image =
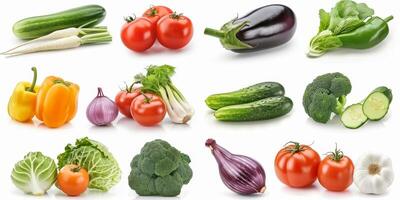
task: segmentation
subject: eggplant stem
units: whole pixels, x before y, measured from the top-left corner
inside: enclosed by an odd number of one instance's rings
[[[206,28],[205,27],[204,34],[220,38],[224,38],[226,35],[226,33],[222,31],[210,28]]]

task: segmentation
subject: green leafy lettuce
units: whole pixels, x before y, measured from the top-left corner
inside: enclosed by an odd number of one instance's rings
[[[319,29],[317,35],[312,38],[310,44],[309,56],[314,57],[320,56],[330,50],[341,47],[343,44],[337,35],[343,34],[351,32],[360,27],[364,25],[367,19],[373,16],[374,10],[370,8],[364,3],[357,3],[351,0],[340,0],[336,5],[330,12],[328,12],[322,9],[319,11],[320,23]]]

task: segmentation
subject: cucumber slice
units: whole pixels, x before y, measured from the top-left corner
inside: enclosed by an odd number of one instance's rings
[[[389,100],[391,104],[391,100],[392,102],[393,97],[391,89],[390,89],[385,86],[381,86],[379,87],[378,87],[371,92],[371,93],[376,92],[380,92],[384,94]]]
[[[388,96],[381,92],[375,91],[377,92],[372,92],[366,99],[363,104],[363,108],[362,106],[363,111],[367,118],[373,121],[376,121],[381,119],[384,118],[388,111],[390,103],[390,98],[389,100]]]
[[[368,118],[365,115],[363,111],[363,105],[359,103],[357,104],[355,104],[348,106],[342,114],[341,117],[341,121],[345,127],[352,129],[356,129],[360,127],[367,122]]]

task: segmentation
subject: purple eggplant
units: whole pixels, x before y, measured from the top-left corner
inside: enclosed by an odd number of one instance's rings
[[[293,36],[296,29],[296,18],[294,12],[287,6],[276,4],[261,7],[240,18],[236,18],[223,25],[221,29],[219,30],[208,28],[205,29],[204,33],[211,36],[218,37],[224,48],[239,53],[252,52],[279,46],[289,41]]]

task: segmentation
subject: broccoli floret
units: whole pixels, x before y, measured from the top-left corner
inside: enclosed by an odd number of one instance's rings
[[[193,173],[189,165],[190,161],[190,157],[173,147],[168,143],[162,140],[154,140],[154,141],[146,143],[139,154],[134,157],[131,162],[131,172],[128,179],[129,185],[138,195],[145,196],[176,196],[180,194],[182,186],[189,183],[192,177]]]
[[[340,73],[336,72],[337,73],[330,73],[318,76],[307,87],[304,93],[303,100],[303,105],[306,113],[314,120],[321,123],[326,123],[330,120],[332,112],[333,113],[340,115],[343,111],[346,101],[346,96],[350,93],[352,88],[350,80],[344,75]]]

